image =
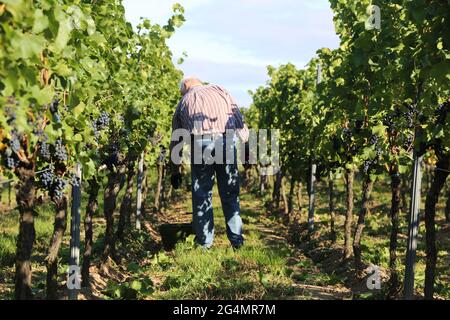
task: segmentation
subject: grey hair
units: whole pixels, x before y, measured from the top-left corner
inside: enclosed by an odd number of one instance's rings
[[[193,82],[201,82],[197,77],[191,76],[189,77],[187,77],[181,80],[179,86],[180,91],[184,94],[186,91],[186,85],[187,83],[192,81]]]

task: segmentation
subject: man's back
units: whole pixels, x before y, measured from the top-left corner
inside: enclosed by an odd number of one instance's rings
[[[183,96],[177,108],[174,118],[174,129],[183,128],[188,130],[195,135],[214,133],[223,133],[228,129],[235,129],[239,131],[247,131],[241,114],[235,101],[229,93],[222,87],[216,85],[194,86]]]

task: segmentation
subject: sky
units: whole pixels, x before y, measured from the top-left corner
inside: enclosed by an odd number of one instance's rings
[[[195,76],[206,82],[221,85],[228,89],[242,107],[247,107],[253,102],[247,91],[256,89],[268,81],[267,66],[277,66],[290,62],[302,69],[319,49],[325,47],[333,49],[339,47],[339,40],[334,30],[333,15],[327,0],[146,0],[124,0],[127,19],[134,25],[138,24],[141,16],[150,19],[152,23],[165,24],[172,14],[172,5],[177,2],[184,6],[186,22],[168,42],[176,62],[186,51],[187,57],[179,67],[186,76]]]

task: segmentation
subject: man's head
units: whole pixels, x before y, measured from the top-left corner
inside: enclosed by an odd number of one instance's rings
[[[194,77],[190,77],[183,79],[180,83],[180,91],[182,95],[185,95],[191,87],[202,86],[203,84],[198,78]]]

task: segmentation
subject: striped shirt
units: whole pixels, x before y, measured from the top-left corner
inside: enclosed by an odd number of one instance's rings
[[[192,134],[196,135],[219,134],[224,133],[228,130],[235,130],[239,138],[244,142],[248,142],[249,132],[247,126],[245,125],[243,117],[233,97],[222,87],[215,85],[208,85],[204,86],[191,87],[181,100],[174,114],[172,124],[172,129],[186,129]]]

